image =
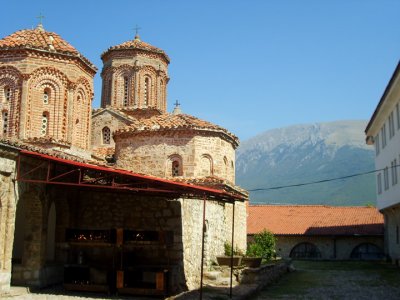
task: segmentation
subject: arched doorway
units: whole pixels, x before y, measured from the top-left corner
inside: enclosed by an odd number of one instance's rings
[[[352,251],[350,257],[351,259],[364,260],[379,260],[384,258],[384,254],[382,250],[377,246],[371,243],[362,243],[355,247]]]
[[[303,243],[298,244],[291,250],[290,255],[291,258],[304,259],[316,259],[321,258],[321,253],[317,246],[311,243],[305,242]]]

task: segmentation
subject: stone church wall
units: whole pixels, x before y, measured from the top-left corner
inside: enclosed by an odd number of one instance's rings
[[[155,132],[135,134],[131,136],[120,136],[116,137],[116,151],[117,167],[127,169],[136,172],[161,177],[172,177],[171,166],[172,162],[176,157],[182,160],[182,177],[187,178],[196,178],[211,175],[226,179],[231,182],[234,182],[234,177],[235,151],[230,143],[222,139],[218,136],[209,135],[201,132],[186,132],[170,131],[167,133]]]

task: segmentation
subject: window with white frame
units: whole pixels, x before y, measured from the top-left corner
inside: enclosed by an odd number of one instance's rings
[[[381,132],[380,136],[381,134],[382,149],[385,148],[386,144],[387,144],[386,141],[386,124],[383,124],[382,129],[381,127]]]
[[[388,167],[385,167],[384,170],[384,189],[387,190],[389,189],[389,176]]]
[[[42,119],[41,134],[43,136],[47,135],[48,127],[49,123],[48,125],[48,115],[45,111],[42,115]]]
[[[382,192],[382,178],[381,173],[378,173],[377,176],[377,190],[378,194],[381,194]]]
[[[392,111],[389,116],[389,138],[391,139],[395,134],[394,119],[394,115]]]
[[[378,133],[375,137],[374,144],[375,142],[375,146],[376,156],[378,156],[380,151],[379,135]]]
[[[3,131],[3,135],[6,135],[8,130],[8,111],[3,111],[2,114],[2,121]]]

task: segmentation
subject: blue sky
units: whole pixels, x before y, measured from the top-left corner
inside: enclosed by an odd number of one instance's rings
[[[43,23],[46,30],[58,33],[100,68],[95,78],[95,92],[94,107],[98,107],[101,94],[101,53],[111,46],[133,39],[136,24],[141,27],[140,33],[141,39],[165,50],[172,60],[169,69],[171,79],[168,88],[168,108],[172,111],[174,101],[178,99],[184,112],[224,126],[244,140],[266,130],[295,124],[354,119],[369,119],[372,114],[399,59],[400,51],[400,28],[398,20],[400,1],[375,0],[275,1],[259,0],[235,1],[213,0],[207,1],[161,0],[67,1],[19,1],[3,2],[3,16],[0,20],[0,36],[4,37],[20,29],[36,27],[38,21],[37,17],[41,12],[45,17]]]

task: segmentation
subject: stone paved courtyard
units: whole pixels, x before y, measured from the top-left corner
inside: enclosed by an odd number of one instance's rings
[[[400,269],[392,265],[379,262],[318,262],[296,261],[293,263],[296,271],[288,274],[281,278],[280,281],[259,293],[253,300],[276,299],[383,299],[400,299]]]

